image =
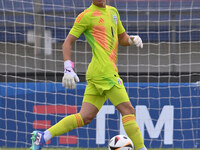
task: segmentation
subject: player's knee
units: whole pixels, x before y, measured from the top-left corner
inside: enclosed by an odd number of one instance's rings
[[[131,103],[121,103],[123,104],[119,104],[117,107],[117,108],[121,114],[122,116],[131,114],[135,114],[135,111]]]
[[[132,105],[128,105],[124,111],[123,112],[122,116],[131,114],[135,114],[135,111]]]
[[[85,125],[89,124],[94,118],[96,116],[92,115],[88,115],[83,118],[84,124]]]

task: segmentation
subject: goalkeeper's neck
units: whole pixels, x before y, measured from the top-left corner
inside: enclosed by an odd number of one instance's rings
[[[101,7],[105,8],[106,6],[106,0],[93,0],[93,2],[92,0],[93,4],[97,6],[97,7]]]

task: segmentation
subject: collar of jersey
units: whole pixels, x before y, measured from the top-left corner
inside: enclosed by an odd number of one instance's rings
[[[95,5],[92,3],[91,6],[92,8],[100,10],[106,10],[107,6],[107,4],[105,8],[103,7],[99,7]]]

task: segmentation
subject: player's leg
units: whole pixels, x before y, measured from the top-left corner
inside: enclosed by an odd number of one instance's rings
[[[135,118],[135,112],[133,107],[129,100],[129,98],[124,86],[120,88],[119,88],[115,86],[112,89],[106,92],[106,95],[121,114],[122,116],[122,122],[125,130],[127,134],[132,141],[136,149],[137,150],[146,150],[146,148],[144,145],[143,139]]]
[[[142,136],[138,126],[136,122],[135,116],[135,112],[133,107],[131,103],[129,102],[123,102],[125,103],[118,104],[116,107],[121,114],[122,114],[122,122],[125,130],[130,139],[132,140],[134,145],[136,149],[136,150],[140,149],[141,150],[146,150],[146,148],[144,144]]]
[[[80,114],[82,117],[84,124],[85,125],[89,124],[95,117],[97,114],[99,110],[92,104],[87,102],[83,102],[80,112]]]
[[[105,101],[105,96],[99,94],[97,90],[93,84],[88,83],[88,84],[85,91],[83,101],[80,112],[76,114],[70,115],[64,118],[59,122],[47,130],[51,133],[52,137],[61,135],[68,132],[69,131],[73,130],[73,129],[90,123],[96,115],[102,106]],[[50,139],[48,138],[47,138],[48,141]],[[46,142],[46,138],[45,140]],[[44,137],[45,139],[45,136]]]
[[[76,114],[74,114],[67,116],[60,121],[56,124],[47,130],[50,132],[52,136],[51,138],[57,136],[61,135],[70,131],[78,127],[82,127],[84,125],[88,124],[95,117],[98,112],[98,109],[96,107],[89,103],[85,102],[83,102],[82,105],[80,112]],[[47,140],[49,140],[48,138]],[[45,140],[46,142],[46,139]]]
[[[42,148],[42,147],[47,141],[56,136],[58,136],[68,132],[78,127],[80,127],[91,122],[98,112],[98,109],[93,105],[89,103],[85,102],[83,102],[80,112],[78,113],[67,116],[61,120],[56,124],[48,129],[44,132],[38,131],[34,131],[32,134],[32,145],[31,149],[34,150],[38,150]]]
[[[31,149],[34,150],[40,150],[45,143],[46,142],[52,138],[56,136],[58,136],[68,132],[74,129],[75,128],[80,127],[91,122],[98,112],[104,103],[106,99],[107,98],[103,95],[100,95],[97,90],[93,84],[88,84],[88,85],[86,88],[82,105],[80,112],[76,114],[74,114],[67,116],[60,121],[56,124],[48,129],[44,132],[38,131],[34,131],[31,139],[32,139],[32,145]]]

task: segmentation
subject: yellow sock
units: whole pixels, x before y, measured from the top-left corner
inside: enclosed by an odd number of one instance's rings
[[[61,135],[70,131],[74,129],[75,128],[83,126],[84,124],[83,120],[80,114],[81,113],[77,113],[77,114],[70,115],[64,118],[56,124],[48,129],[49,132],[51,133],[52,137]]]
[[[141,148],[145,147],[144,144],[142,136],[138,126],[136,122],[135,115],[131,114],[132,115],[126,115],[122,117],[122,120],[124,128],[128,136],[132,141],[136,150],[140,149]]]

